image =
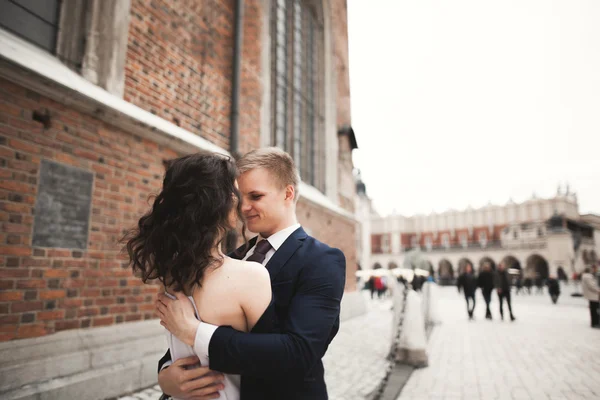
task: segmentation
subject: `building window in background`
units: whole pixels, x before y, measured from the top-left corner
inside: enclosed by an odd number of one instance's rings
[[[445,233],[446,234],[443,234],[441,239],[442,245],[444,248],[448,249],[450,246],[450,241],[449,234]]]
[[[271,144],[283,149],[292,155],[299,170],[302,180],[312,185],[321,191],[325,192],[325,171],[324,104],[322,89],[324,85],[323,72],[323,46],[324,42],[323,23],[317,5],[321,2],[304,0],[273,0],[271,14]]]
[[[0,27],[17,35],[51,53],[55,55],[57,38],[59,28],[59,11],[60,5],[58,0],[31,1],[15,0],[0,0]]]
[[[486,247],[487,243],[487,233],[485,232],[480,232],[479,235],[479,242],[482,247]]]
[[[383,253],[389,253],[390,251],[390,241],[389,236],[388,234],[384,234],[382,237],[382,249]]]
[[[461,233],[459,237],[460,238],[460,242],[463,248],[466,248],[468,245],[468,237],[467,233]]]
[[[427,236],[425,238],[425,246],[429,252],[430,251],[431,251],[433,245],[432,238],[433,237]]]

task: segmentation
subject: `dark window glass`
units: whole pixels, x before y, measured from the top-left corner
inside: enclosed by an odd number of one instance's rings
[[[20,36],[29,41],[52,53],[55,52],[59,18],[59,0],[0,0],[0,27]]]
[[[292,155],[303,180],[323,191],[325,190],[324,162],[323,111],[321,96],[322,54],[323,28],[317,17],[314,2],[303,0],[274,0],[271,14],[272,94],[272,144],[282,148]]]

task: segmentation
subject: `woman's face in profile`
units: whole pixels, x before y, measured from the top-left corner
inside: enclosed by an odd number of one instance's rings
[[[233,200],[232,207],[229,214],[228,222],[231,229],[235,229],[236,228],[239,221],[237,210],[238,204],[238,199],[234,192],[232,194]],[[239,191],[239,188],[237,180],[235,180],[234,184],[237,190],[238,189]]]

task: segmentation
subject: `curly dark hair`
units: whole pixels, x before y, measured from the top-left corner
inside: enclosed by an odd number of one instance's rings
[[[235,208],[239,220],[241,220],[241,195],[235,184],[238,172],[234,161],[224,155],[209,153],[197,153],[178,158],[168,162],[161,192],[155,197],[151,210],[140,218],[136,228],[132,229],[123,239],[134,273],[140,273],[142,281],[157,279],[164,285],[178,291],[186,292],[196,284],[200,285],[206,269],[211,266],[219,267],[224,259],[215,255],[214,249],[220,247],[228,231],[235,228],[230,221],[230,214]],[[242,234],[245,240],[245,225],[242,225]]]

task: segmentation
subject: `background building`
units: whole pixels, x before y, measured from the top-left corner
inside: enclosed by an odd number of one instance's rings
[[[524,276],[546,278],[551,274],[557,275],[560,268],[570,278],[574,272],[580,273],[586,265],[598,262],[598,217],[593,215],[580,216],[576,195],[567,191],[561,194],[560,188],[555,197],[548,199],[533,198],[520,204],[512,202],[502,206],[491,205],[478,209],[469,208],[463,211],[450,211],[442,213],[409,217],[399,216],[373,217],[371,221],[371,251],[369,267],[373,268],[377,264],[384,268],[403,265],[407,252],[417,250],[421,252],[429,267],[442,281],[452,281],[469,261],[476,270],[487,261],[494,269],[499,262],[505,262],[509,268],[521,269]]]
[[[347,259],[347,283],[342,312],[344,319],[363,309],[355,286],[356,250],[355,190],[350,152],[358,146],[351,128],[346,7],[344,0],[256,0],[236,1],[214,0],[52,0],[33,2],[1,0],[0,9],[0,325],[0,398],[65,398],[101,398],[114,396],[155,382],[156,363],[165,346],[162,329],[154,319],[155,286],[144,285],[130,273],[117,241],[148,208],[148,197],[160,189],[166,160],[202,149],[237,155],[262,146],[277,145],[293,154],[303,178],[298,213],[300,221],[313,236],[343,250]]]

